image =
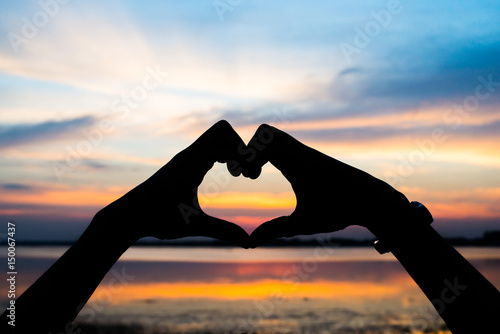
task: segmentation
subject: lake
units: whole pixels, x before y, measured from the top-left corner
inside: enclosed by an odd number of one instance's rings
[[[104,279],[76,320],[84,333],[364,333],[449,333],[431,304],[391,254],[380,255],[372,248],[331,246],[311,248],[262,248],[246,250],[236,248],[170,247],[133,247],[126,252]],[[33,282],[65,251],[66,247],[36,247],[20,246],[18,250],[18,291],[24,290]],[[500,286],[500,248],[458,248],[458,250],[499,289]],[[2,307],[6,307],[6,296],[1,296]]]

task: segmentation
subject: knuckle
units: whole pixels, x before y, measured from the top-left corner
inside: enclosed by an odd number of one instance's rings
[[[269,125],[265,123],[264,123],[260,125],[257,130],[257,133],[264,131],[267,131],[272,129],[273,128]]]
[[[224,120],[219,120],[218,122],[214,124],[214,127],[224,129],[230,128],[231,126],[228,121],[223,119]]]

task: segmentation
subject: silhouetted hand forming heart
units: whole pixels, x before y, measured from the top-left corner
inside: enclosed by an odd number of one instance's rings
[[[132,241],[148,236],[164,239],[173,239],[188,236],[205,236],[226,241],[246,248],[257,246],[275,238],[337,231],[354,224],[365,226],[377,236],[377,229],[396,223],[409,207],[407,198],[384,182],[362,171],[336,160],[301,143],[289,135],[269,125],[260,125],[247,147],[227,121],[219,121],[187,148],[178,154],[155,174],[125,195],[99,212],[99,216],[113,219],[101,219],[110,223],[109,230],[119,230]],[[205,214],[201,209],[198,202],[197,190],[205,175],[216,161],[226,163],[229,171],[234,176],[242,175],[255,179],[260,175],[261,167],[269,161],[280,170],[292,186],[297,198],[297,207],[290,216],[276,218],[261,225],[249,236],[240,226]]]
[[[215,162],[227,163],[228,170],[234,176],[240,175],[244,162],[238,150],[245,146],[241,139],[228,122],[224,121],[219,121],[198,138],[194,143],[178,154],[147,180],[99,212],[97,216],[107,223],[107,231],[120,231],[122,235],[133,242],[143,237],[151,236],[161,239],[174,239],[189,236],[205,236],[229,242],[248,249],[249,236],[240,226],[208,215],[201,210],[198,200],[198,187],[201,183],[205,175],[212,167]]]
[[[409,203],[405,196],[395,190],[386,183],[360,170],[332,158],[303,144],[287,134],[269,125],[263,124],[258,129],[246,148],[246,158],[248,163],[243,170],[243,175],[255,179],[260,175],[262,166],[269,161],[278,169],[291,184],[297,198],[297,206],[291,215],[273,219],[260,225],[250,236],[251,247],[255,247],[267,241],[277,238],[337,231],[351,225],[362,225],[372,231],[376,236],[384,224],[384,230],[392,224],[397,224],[402,215],[408,215]]]

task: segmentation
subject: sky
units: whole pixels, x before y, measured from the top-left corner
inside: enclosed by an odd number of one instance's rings
[[[261,122],[271,124],[287,132],[304,143],[386,181],[411,199],[424,203],[434,215],[434,227],[445,236],[480,236],[487,230],[500,229],[500,61],[500,7],[493,1],[260,1],[240,0],[170,1],[41,1],[8,1],[0,3],[0,221],[16,221],[18,240],[74,240],[86,227],[96,212],[149,177],[219,119],[226,119],[247,142]],[[267,164],[258,180],[230,177],[224,167],[218,164],[207,175],[199,189],[201,204],[207,213],[238,223],[249,232],[269,218],[292,213],[296,200],[290,185],[276,168]],[[369,232],[354,226],[336,234],[348,237],[370,237]]]

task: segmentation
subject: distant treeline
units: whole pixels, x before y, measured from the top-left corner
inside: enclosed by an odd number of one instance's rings
[[[326,244],[335,244],[339,246],[373,246],[375,239],[354,239],[327,237],[321,236],[317,238],[298,237],[290,238],[282,238],[266,243],[264,247],[312,247]],[[181,246],[190,247],[226,247],[230,245],[221,241],[205,239],[199,240],[152,240],[139,240],[134,246],[173,246],[177,247]],[[474,238],[457,237],[455,238],[445,238],[449,243],[455,246],[500,246],[500,230],[485,232],[482,237]],[[17,245],[40,246],[69,246],[75,242],[69,241],[18,241]]]

